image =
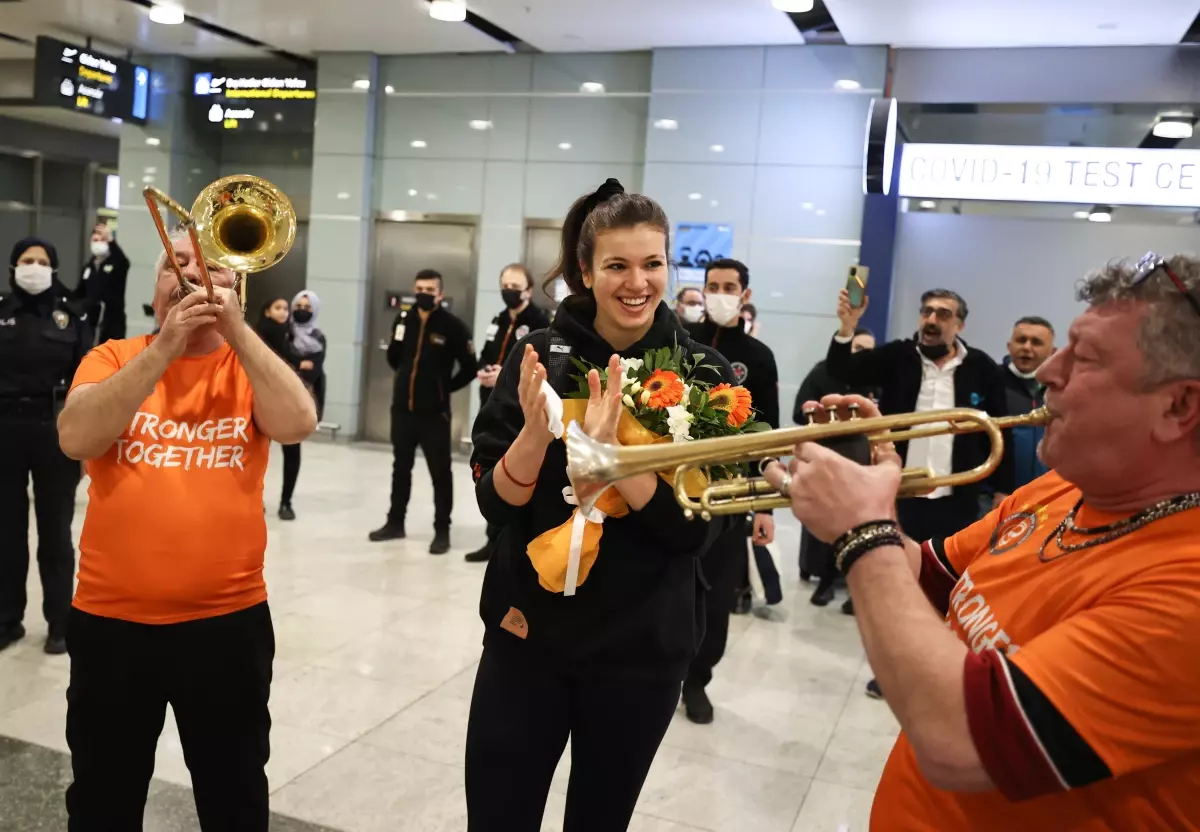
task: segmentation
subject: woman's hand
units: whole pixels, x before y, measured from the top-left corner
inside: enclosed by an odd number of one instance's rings
[[[554,437],[550,432],[545,408],[546,396],[542,389],[542,383],[546,378],[546,371],[532,345],[526,344],[521,364],[518,386],[519,400],[524,418],[524,426],[521,432],[537,439],[540,443],[548,447]]]
[[[603,392],[598,370],[591,369],[587,376],[590,394],[585,415],[585,431],[592,439],[609,444],[617,444],[617,428],[623,408],[621,392],[621,381],[623,374],[618,356],[614,354],[610,357],[607,373],[607,383]]]

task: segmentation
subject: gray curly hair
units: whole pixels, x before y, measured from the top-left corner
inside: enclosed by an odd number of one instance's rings
[[[1137,269],[1135,262],[1125,260],[1110,262],[1107,266],[1088,275],[1077,287],[1077,298],[1093,307],[1115,301],[1134,300],[1149,305],[1136,342],[1146,361],[1145,387],[1151,388],[1167,382],[1189,379],[1200,379],[1200,316],[1161,268],[1140,284],[1134,285]],[[1179,254],[1165,259],[1168,265],[1194,298],[1200,297],[1200,259],[1193,255]]]

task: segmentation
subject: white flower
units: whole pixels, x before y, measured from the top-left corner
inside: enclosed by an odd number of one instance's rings
[[[622,401],[625,406],[631,409],[635,409],[635,404],[633,398],[627,394],[623,396]]]
[[[640,400],[643,405],[646,405],[650,396],[650,391],[644,389],[641,393]]]
[[[636,358],[628,358],[624,359],[620,359],[620,365],[628,376],[630,370],[634,370],[634,371],[642,369],[644,365],[644,360]]]
[[[620,363],[623,375],[622,380],[622,389],[633,388],[637,389],[629,389],[628,392],[635,394],[640,391],[640,385],[638,384],[636,374],[644,365],[643,359],[620,359]]]
[[[690,400],[691,386],[685,383],[683,387],[683,392],[681,400],[681,403],[686,406]]]
[[[636,395],[642,392],[643,388],[640,382],[635,381],[629,389],[628,392],[633,395]]]
[[[690,440],[690,425],[694,418],[684,405],[675,405],[667,408],[668,420],[668,427],[671,432],[673,441],[678,442]]]

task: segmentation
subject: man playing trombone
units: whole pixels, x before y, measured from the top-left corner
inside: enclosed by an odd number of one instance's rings
[[[158,264],[153,306],[159,327],[156,334],[100,344],[82,360],[58,423],[60,446],[70,458],[87,461],[92,486],[80,544],[79,581],[66,633],[71,666],[66,732],[75,780],[66,792],[70,830],[139,829],[167,703],[172,706],[193,785],[202,830],[267,830],[268,818],[269,695],[275,641],[262,572],[266,539],[262,495],[271,439],[288,445],[305,439],[317,425],[314,401],[299,378],[243,320],[232,272],[210,265],[211,294],[199,287],[202,267],[187,235],[174,236],[177,272],[164,255]]]
[[[901,466],[893,449],[876,444],[874,466],[860,466],[811,441],[797,445],[790,466],[769,465],[767,479],[790,497],[794,514],[820,538],[833,543],[839,568],[847,576],[868,658],[903,729],[876,790],[873,832],[910,829],[1019,830],[1200,829],[1200,527],[1200,259],[1150,255],[1133,265],[1114,263],[1090,276],[1078,294],[1089,306],[1070,328],[1069,343],[1037,370],[1051,418],[1038,452],[1051,471],[1008,496],[989,516],[950,538],[913,541],[895,523]],[[857,396],[828,396],[820,403],[826,410],[856,404],[860,415],[878,416],[874,404]]]

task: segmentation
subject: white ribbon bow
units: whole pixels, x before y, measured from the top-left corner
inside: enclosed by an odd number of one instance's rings
[[[593,507],[586,515],[581,509],[574,513],[568,561],[564,584],[564,596],[572,596],[576,593],[581,556],[581,552],[585,527],[587,522],[601,524],[607,515],[603,512]],[[566,503],[575,506],[579,506],[579,502],[575,496],[572,488],[568,486],[563,489],[563,496]]]

